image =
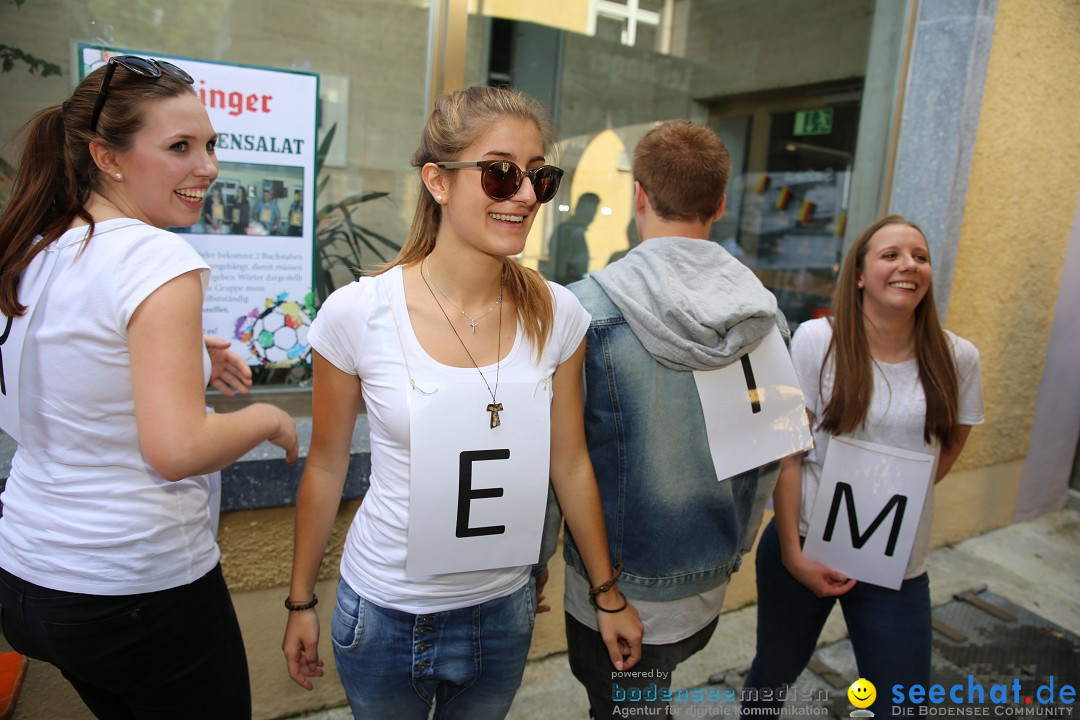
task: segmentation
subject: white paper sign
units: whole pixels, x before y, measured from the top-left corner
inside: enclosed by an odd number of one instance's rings
[[[935,456],[847,438],[832,437],[829,443],[817,496],[811,515],[803,552],[806,558],[844,573],[857,580],[895,589],[900,588],[908,563],[935,464]]]
[[[550,393],[547,387],[526,383],[504,383],[499,386],[498,400],[503,406],[500,427],[490,428],[490,414],[483,409],[490,401],[477,377],[476,382],[440,386],[433,395],[410,394],[411,483],[406,575],[411,577],[526,565],[538,562],[549,480]]]
[[[723,480],[811,447],[812,439],[802,393],[788,352],[778,329],[774,329],[755,350],[740,361],[713,371],[695,371],[694,375],[705,420],[705,426],[717,478]]]
[[[58,262],[60,251],[55,245],[38,253],[21,276],[17,294],[20,303],[28,308],[22,316],[13,318],[0,314],[0,428],[18,443],[22,444],[22,430],[20,412],[20,381],[25,337],[33,314],[39,306],[39,300]]]

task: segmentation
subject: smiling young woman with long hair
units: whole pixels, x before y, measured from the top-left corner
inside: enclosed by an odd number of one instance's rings
[[[291,677],[306,689],[321,672],[315,584],[347,474],[353,429],[362,398],[371,429],[371,483],[346,539],[330,634],[339,674],[356,717],[428,718],[432,705],[439,720],[503,718],[522,678],[539,597],[529,569],[537,560],[549,476],[586,563],[613,669],[630,668],[640,656],[641,622],[613,582],[598,494],[584,440],[580,381],[588,316],[571,294],[515,262],[541,204],[554,198],[562,171],[545,162],[553,138],[543,112],[535,102],[507,88],[475,87],[438,98],[413,159],[421,180],[417,211],[407,243],[387,269],[336,291],[322,307],[309,335],[314,352],[313,441],[299,492],[289,617],[283,647]],[[486,480],[465,477],[477,450],[486,456]],[[487,525],[469,513],[485,513]]]
[[[250,719],[251,705],[245,652],[211,530],[208,474],[221,469],[265,439],[280,445],[293,462],[298,445],[293,420],[279,408],[259,403],[234,413],[208,414],[203,393],[208,381],[228,394],[246,391],[251,373],[223,340],[202,337],[201,307],[210,269],[185,240],[160,228],[192,225],[199,220],[204,196],[217,175],[216,136],[186,72],[174,65],[123,55],[87,76],[65,103],[41,110],[27,123],[25,143],[9,206],[0,220],[0,309],[4,313],[2,425],[18,444],[2,499],[0,526],[0,602],[4,635],[16,651],[57,665],[95,715],[102,718],[186,718],[207,716]]]
[[[936,461],[933,483],[943,480],[961,452],[972,426],[983,422],[979,351],[969,342],[941,328],[934,300],[929,249],[922,229],[897,214],[879,219],[858,236],[845,260],[835,293],[834,316],[802,323],[792,339],[791,353],[811,418],[815,448],[784,460],[774,496],[775,517],[760,539],[756,561],[758,597],[757,653],[743,689],[743,707],[753,715],[778,714],[783,704],[777,689],[794,682],[810,660],[825,620],[837,599],[841,603],[860,674],[880,688],[872,711],[880,717],[889,714],[890,694],[882,690],[896,683],[929,685],[931,628],[928,566],[929,536],[933,513],[933,486],[929,488],[903,582],[898,591],[856,580],[803,556],[802,548],[831,437],[847,437],[931,455]]]

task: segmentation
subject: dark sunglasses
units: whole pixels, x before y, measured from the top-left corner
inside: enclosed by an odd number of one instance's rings
[[[193,84],[194,80],[187,72],[172,63],[130,55],[110,57],[99,91],[91,118],[90,131],[95,132],[106,97],[108,88],[117,65],[121,66],[143,77],[152,78],[161,78],[163,71],[167,71],[177,76],[189,84]]]
[[[548,164],[525,172],[513,162],[506,160],[485,160],[470,162],[443,162],[435,163],[438,167],[446,169],[458,169],[476,167],[481,168],[481,184],[484,191],[492,200],[503,201],[512,198],[519,190],[526,176],[530,178],[538,203],[545,203],[551,200],[557,192],[564,170]]]

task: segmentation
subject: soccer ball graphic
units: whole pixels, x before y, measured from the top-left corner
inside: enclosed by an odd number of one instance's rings
[[[307,334],[313,309],[311,295],[306,296],[303,304],[289,299],[286,291],[275,298],[267,298],[264,307],[255,309],[236,320],[235,338],[247,346],[251,355],[248,360],[249,364],[273,368],[289,367],[310,361],[311,348],[307,342]]]

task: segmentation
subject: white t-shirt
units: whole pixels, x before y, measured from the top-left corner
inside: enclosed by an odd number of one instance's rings
[[[475,383],[480,400],[488,393],[475,367],[453,367],[438,363],[426,353],[416,337],[407,310],[401,266],[380,275],[363,278],[335,291],[322,306],[307,335],[312,347],[342,372],[359,376],[370,427],[371,467],[370,486],[347,535],[341,566],[342,578],[360,595],[381,606],[412,613],[437,612],[475,605],[511,593],[528,581],[529,566],[406,578],[405,568],[409,515],[410,462],[410,369],[448,382]],[[518,325],[515,345],[499,365],[501,381],[538,383],[549,378],[579,347],[591,318],[567,289],[549,282],[554,298],[554,323],[539,366],[535,361],[535,350]],[[487,375],[494,376],[495,365],[479,368]]]
[[[926,409],[924,390],[918,376],[917,360],[913,359],[893,364],[874,360],[874,389],[865,424],[846,437],[929,454],[939,458],[941,446],[935,437],[930,445],[923,440]],[[823,374],[821,370],[832,334],[831,324],[827,318],[818,318],[801,324],[792,339],[791,355],[805,398],[807,408],[814,415],[813,430],[814,447],[806,455],[802,464],[802,498],[799,525],[799,534],[805,537],[820,482],[822,468],[829,445],[830,435],[818,427],[833,386],[834,364],[831,359]],[[959,425],[978,425],[984,422],[979,354],[974,344],[948,331],[944,331],[952,346],[959,379],[958,420]],[[916,577],[927,570],[934,494],[932,485],[927,494],[905,578]]]
[[[720,614],[730,580],[726,580],[718,586],[692,596],[669,601],[649,601],[634,599],[633,604],[644,626],[643,644],[660,645],[672,644],[687,639],[707,626]],[[598,632],[597,611],[588,600],[589,583],[584,576],[567,563],[565,570],[564,610],[586,627]]]
[[[97,222],[94,236],[80,255],[86,227],[72,229],[60,237],[49,252],[61,252],[51,281],[31,315],[25,342],[19,387],[24,443],[17,448],[2,498],[3,515],[0,519],[0,566],[22,579],[55,590],[102,595],[121,595],[163,590],[192,582],[213,568],[220,556],[210,529],[207,480],[203,477],[171,482],[160,477],[141,454],[135,419],[127,328],[133,313],[150,294],[167,282],[191,270],[200,270],[205,291],[210,269],[189,244],[176,235],[128,218]],[[211,361],[203,348],[204,373],[208,380]]]

